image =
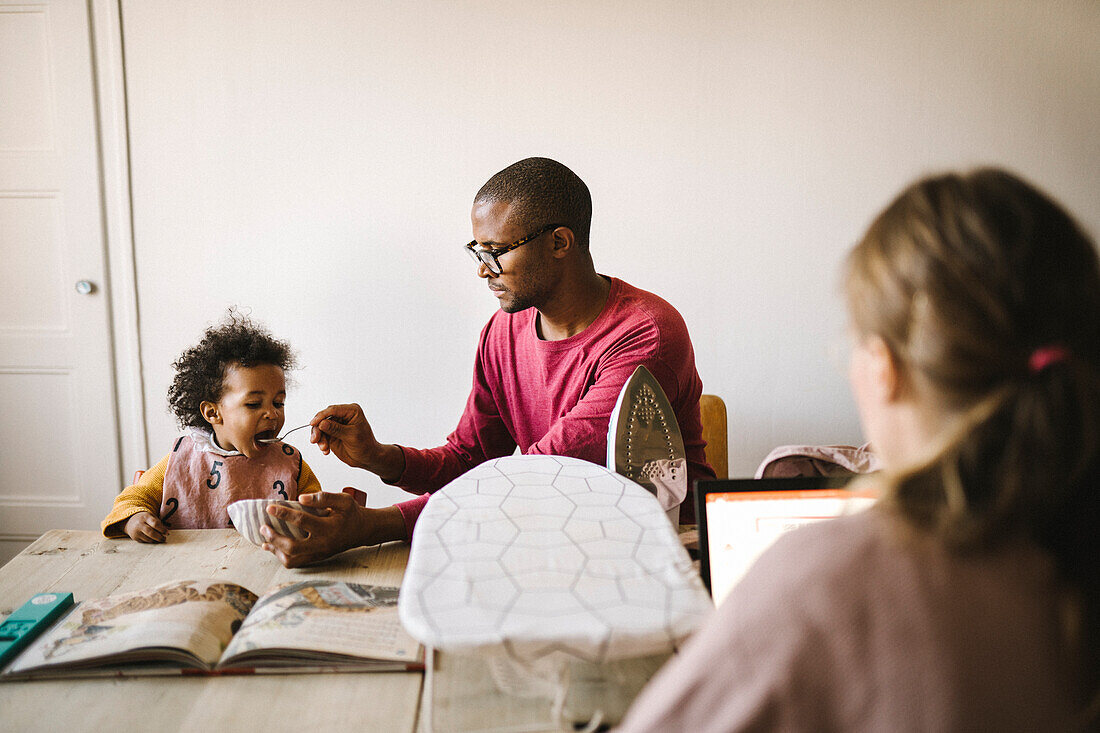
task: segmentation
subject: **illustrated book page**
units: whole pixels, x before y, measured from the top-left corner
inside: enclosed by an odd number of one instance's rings
[[[307,662],[357,666],[376,666],[381,662],[397,662],[423,666],[423,655],[420,645],[403,630],[397,615],[398,589],[333,581],[309,581],[286,584],[272,591],[258,601],[225,652],[220,666],[224,668],[244,665],[287,666]]]
[[[422,669],[423,649],[403,631],[397,619],[397,589],[316,579],[279,586],[259,599],[253,592],[237,584],[218,581],[175,581],[151,589],[82,602],[25,650],[1,675],[0,680],[95,676],[134,676],[180,674],[218,674],[305,671],[350,671]]]
[[[174,581],[149,590],[128,593],[82,602],[21,654],[3,675],[9,677],[33,671],[37,673],[67,672],[148,662],[184,669],[212,669],[258,597],[238,584],[212,581]]]

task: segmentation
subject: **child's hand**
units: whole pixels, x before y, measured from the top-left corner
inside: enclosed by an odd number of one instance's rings
[[[168,528],[158,517],[147,511],[141,511],[131,516],[124,526],[124,532],[135,541],[146,543],[165,543]]]

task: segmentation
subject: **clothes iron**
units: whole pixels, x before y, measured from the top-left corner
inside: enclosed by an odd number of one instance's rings
[[[655,495],[674,526],[678,524],[680,506],[687,494],[688,485],[685,447],[676,416],[662,388],[650,371],[639,365],[623,387],[610,417],[607,444],[607,468],[630,479]]]

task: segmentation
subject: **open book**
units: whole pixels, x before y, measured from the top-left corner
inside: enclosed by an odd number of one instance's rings
[[[272,672],[406,670],[423,668],[423,649],[405,633],[397,617],[398,589],[325,580],[296,582],[278,586],[261,597],[234,582],[208,581],[174,581],[146,591],[122,594],[76,604],[71,612],[30,645],[0,676],[0,680],[95,676],[131,676],[177,674],[231,674]]]

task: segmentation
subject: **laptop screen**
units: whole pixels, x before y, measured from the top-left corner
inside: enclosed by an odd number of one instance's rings
[[[720,604],[757,558],[782,534],[800,526],[860,510],[875,502],[871,492],[854,493],[843,489],[850,477],[808,477],[779,479],[732,479],[695,482],[701,575],[716,605]]]

